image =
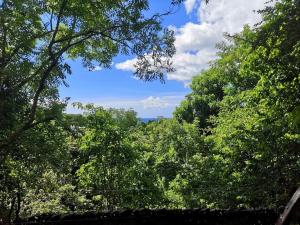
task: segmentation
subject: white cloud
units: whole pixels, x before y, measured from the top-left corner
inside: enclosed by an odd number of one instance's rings
[[[174,93],[175,95],[170,94],[172,95],[150,96],[142,98],[101,98],[85,99],[81,99],[73,100],[73,102],[80,102],[84,104],[93,102],[97,106],[101,106],[105,108],[121,108],[128,109],[132,108],[137,112],[139,117],[146,118],[161,116],[167,117],[171,117],[175,107],[180,104],[180,103],[184,98],[185,94],[181,93]],[[75,108],[69,103],[66,109],[67,113],[82,113],[82,111]]]
[[[208,4],[201,4],[198,10],[198,17],[201,23],[207,23],[220,32],[226,32],[233,33],[240,32],[245,24],[252,26],[261,20],[260,14],[253,12],[256,10],[263,9],[265,6],[265,0],[250,0],[252,1],[244,0],[220,0],[216,1],[212,1]]]
[[[135,71],[134,64],[136,63],[137,59],[130,59],[132,60],[127,60],[121,63],[116,63],[115,67],[120,70],[129,71],[134,72]]]
[[[159,98],[161,97],[156,97],[150,96],[148,98],[141,100],[141,102],[146,109],[149,108],[164,108],[169,106],[169,104],[166,100]]]
[[[184,3],[186,11],[188,14],[192,11],[195,5],[196,1],[197,0],[186,0]]]
[[[202,70],[207,68],[210,61],[216,58],[216,53],[215,44],[223,40],[223,36],[224,32],[232,34],[242,31],[244,25],[247,24],[252,26],[260,21],[261,17],[260,15],[254,12],[254,10],[262,9],[265,7],[264,0],[212,0],[209,4],[205,4],[205,1],[195,0],[186,0],[185,3],[186,12],[189,13],[198,5],[197,13],[199,22],[197,23],[189,22],[181,27],[177,28],[170,26],[175,32],[176,36],[175,44],[177,51],[173,59],[173,64],[176,70],[175,72],[167,74],[167,79],[180,81],[185,84],[189,82],[193,76],[199,74]],[[116,68],[121,70],[134,71],[134,64],[137,60],[135,59],[116,64]]]
[[[192,77],[208,67],[208,62],[212,61],[215,57],[215,50],[202,50],[204,51],[199,51],[195,54],[186,53],[186,52],[179,53],[175,55],[173,60],[176,67],[176,71],[167,75],[168,80],[175,80],[180,81],[185,83],[191,81]]]
[[[205,22],[201,24],[197,24],[189,22],[182,27],[178,29],[175,42],[175,46],[178,53],[181,53],[191,51],[197,51],[205,49],[205,50],[208,49],[213,50],[216,43],[218,41],[222,38],[222,31],[221,33],[219,29],[213,29],[214,27],[210,24]]]

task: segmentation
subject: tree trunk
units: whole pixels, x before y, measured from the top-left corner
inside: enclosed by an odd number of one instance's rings
[[[9,224],[11,224],[12,219],[12,215],[15,204],[16,197],[13,197],[11,201],[11,205],[8,217]]]
[[[15,214],[15,221],[19,221],[20,217],[19,218],[21,206],[21,195],[19,190],[17,193],[17,208]]]

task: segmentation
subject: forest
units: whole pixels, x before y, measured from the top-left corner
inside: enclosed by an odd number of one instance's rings
[[[158,79],[164,80],[164,74],[173,70],[171,60],[174,53],[174,33],[161,27],[161,15],[156,14],[149,18],[144,17],[143,11],[148,10],[148,0],[110,1],[94,1],[81,5],[79,0],[58,0],[40,1],[2,0],[0,9],[0,218],[17,218],[50,213],[59,214],[67,213],[124,209],[157,208],[207,208],[214,209],[237,208],[277,208],[285,205],[293,193],[300,185],[300,0],[281,0],[259,12],[262,16],[262,22],[253,27],[245,26],[242,32],[237,34],[225,34],[226,40],[217,44],[218,58],[209,64],[209,68],[194,77],[190,85],[191,91],[174,111],[172,118],[162,118],[145,123],[141,121],[134,110],[108,109],[92,104],[73,103],[83,114],[69,114],[64,111],[68,102],[59,98],[59,86],[64,83],[71,70],[66,58],[80,58],[86,68],[93,68],[95,60],[105,67],[110,68],[112,57],[119,53],[137,55],[138,59],[135,76],[146,81]],[[173,0],[171,5],[175,7],[183,1]]]

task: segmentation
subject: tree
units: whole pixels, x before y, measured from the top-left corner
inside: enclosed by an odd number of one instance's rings
[[[299,93],[299,42],[300,38],[298,30],[299,26],[299,1],[286,0],[276,3],[273,7],[269,7],[262,11],[263,20],[261,24],[252,29],[245,27],[242,33],[230,36],[231,44],[221,44],[220,57],[213,63],[209,69],[194,79],[192,86],[193,92],[187,98],[175,114],[178,118],[205,119],[209,124],[210,132],[204,134],[204,141],[208,151],[206,155],[199,156],[193,163],[196,173],[189,172],[189,181],[197,186],[207,183],[208,194],[204,191],[200,196],[203,202],[209,206],[218,207],[275,207],[280,206],[286,202],[290,195],[299,184]],[[217,106],[215,113],[208,113],[212,106]],[[218,83],[222,84],[217,92],[213,89]],[[222,93],[222,98],[216,98],[216,93]],[[195,88],[195,84],[199,85],[199,89]],[[203,101],[196,102],[195,98]],[[216,187],[219,191],[213,192]],[[216,183],[210,183],[211,179]]]
[[[205,130],[210,125],[209,118],[212,116],[217,115],[219,108],[218,103],[223,99],[225,83],[219,76],[220,72],[216,65],[216,67],[202,73],[201,76],[196,76],[193,80],[191,84],[192,93],[186,96],[186,99],[182,101],[179,107],[177,107],[174,113],[174,117],[181,121],[185,121],[191,123],[198,119],[198,124],[199,128]]]
[[[3,212],[8,212],[2,218],[17,219],[22,215],[29,215],[36,210],[32,210],[32,206],[44,197],[45,200],[47,195],[55,194],[53,193],[57,190],[50,185],[46,187],[50,182],[53,177],[57,177],[55,185],[59,187],[62,186],[62,180],[68,179],[70,159],[69,149],[66,140],[68,136],[68,132],[57,122],[52,121],[51,123],[45,124],[40,124],[31,129],[26,131],[26,135],[22,136],[21,138],[22,145],[14,146],[13,150],[3,163],[1,161],[1,183],[0,185],[1,191],[0,195],[1,203],[0,207]],[[41,209],[43,204],[38,204]],[[47,198],[50,202],[50,197]]]
[[[87,192],[94,200],[98,199],[99,203],[98,208],[111,210],[116,208],[124,206],[125,202],[127,189],[131,186],[133,181],[130,177],[129,169],[136,159],[136,153],[128,138],[129,130],[133,128],[136,124],[131,124],[133,117],[128,117],[133,111],[115,110],[106,111],[100,107],[95,107],[92,105],[82,106],[85,111],[86,123],[83,132],[83,134],[79,141],[80,147],[81,159],[82,163],[77,171],[79,186]],[[128,116],[127,118],[123,116]]]
[[[147,124],[144,131],[145,143],[148,147],[148,151],[145,155],[148,159],[148,164],[149,170],[152,170],[156,176],[155,182],[161,191],[162,192],[162,196],[158,204],[159,207],[178,208],[185,208],[193,205],[190,197],[193,188],[187,178],[189,169],[191,165],[191,161],[195,155],[199,154],[200,156],[204,152],[203,137],[201,136],[196,124],[180,123],[175,119],[164,119]]]
[[[170,59],[175,52],[173,32],[162,28],[161,23],[162,17],[170,12],[154,15],[148,18],[144,16],[144,11],[149,9],[148,0],[113,1],[109,0],[81,1],[58,0],[48,1],[35,1],[3,0],[0,6],[0,84],[1,110],[0,125],[5,129],[1,131],[0,150],[2,155],[8,155],[8,146],[13,144],[25,131],[41,123],[53,120],[63,107],[65,103],[60,101],[57,87],[64,82],[66,75],[71,73],[71,67],[66,63],[66,58],[80,58],[84,66],[90,69],[94,68],[96,63],[103,67],[110,67],[112,58],[119,53],[136,55],[138,59],[136,65],[136,76],[144,80],[163,79],[163,73],[173,70]],[[173,6],[180,2],[171,1]]]

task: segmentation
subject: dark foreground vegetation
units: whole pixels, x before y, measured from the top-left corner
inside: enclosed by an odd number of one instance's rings
[[[115,109],[107,110],[91,105],[76,104],[85,112],[80,115],[70,115],[62,113],[65,106],[64,102],[59,102],[58,87],[70,70],[63,57],[81,57],[85,66],[92,67],[93,59],[109,67],[112,57],[119,52],[140,55],[140,61],[137,65],[137,77],[148,80],[162,77],[163,73],[172,69],[168,61],[161,62],[174,54],[172,33],[165,31],[163,37],[158,14],[148,20],[142,17],[142,11],[147,9],[146,1],[128,1],[128,5],[117,1],[101,1],[102,6],[91,8],[75,2],[62,1],[28,1],[28,5],[18,1],[3,1],[0,10],[0,128],[0,218],[10,218],[27,217],[47,213],[61,214],[65,213],[140,208],[208,208],[212,209],[229,208],[252,208],[256,207],[277,208],[285,205],[300,183],[300,0],[283,0],[262,11],[263,21],[254,28],[245,27],[241,33],[227,37],[228,41],[219,44],[218,59],[211,63],[209,68],[193,79],[191,85],[192,91],[175,111],[173,119],[163,119],[145,124],[137,119],[135,112]],[[142,55],[154,51],[157,68],[153,68]],[[54,18],[50,24],[42,23],[45,18]]]
[[[164,209],[154,210],[145,209],[141,210],[130,210],[114,211],[98,213],[72,214],[61,216],[56,216],[46,215],[37,217],[22,221],[16,222],[16,224],[32,225],[36,224],[63,225],[80,225],[84,224],[89,225],[95,225],[99,224],[108,225],[165,225],[245,225],[274,225],[279,215],[278,211],[269,209],[260,209],[252,210],[254,209],[224,210],[208,210],[192,209],[184,210],[178,209],[168,210]]]

